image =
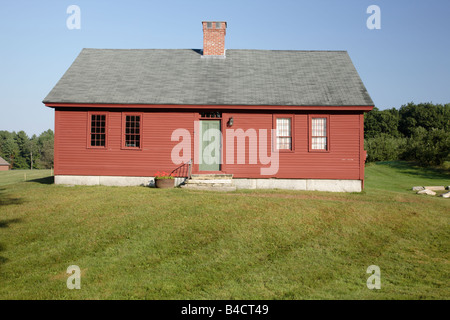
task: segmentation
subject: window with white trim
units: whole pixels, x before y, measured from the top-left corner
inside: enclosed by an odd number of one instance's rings
[[[327,150],[328,148],[327,135],[327,118],[312,118],[311,121],[311,149],[314,150]]]
[[[292,118],[276,118],[276,130],[277,138],[276,145],[278,150],[291,150],[292,148],[292,133],[291,122]]]

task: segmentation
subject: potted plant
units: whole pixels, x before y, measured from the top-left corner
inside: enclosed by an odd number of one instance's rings
[[[175,184],[175,179],[173,175],[173,173],[161,172],[158,171],[155,175],[155,186],[158,188],[173,188]]]

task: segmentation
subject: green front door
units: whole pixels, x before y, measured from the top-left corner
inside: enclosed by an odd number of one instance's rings
[[[199,171],[220,171],[221,147],[221,141],[220,120],[201,120],[200,123],[200,149],[199,147],[200,156]]]

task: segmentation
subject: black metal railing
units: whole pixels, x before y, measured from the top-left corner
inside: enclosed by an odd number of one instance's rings
[[[174,169],[171,173],[174,177],[185,178],[191,179],[192,164],[192,160],[191,158],[188,162],[184,163],[178,167]]]

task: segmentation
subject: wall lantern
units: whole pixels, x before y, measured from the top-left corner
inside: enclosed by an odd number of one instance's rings
[[[229,127],[233,126],[233,117],[230,117],[228,121],[228,126],[231,126]]]

